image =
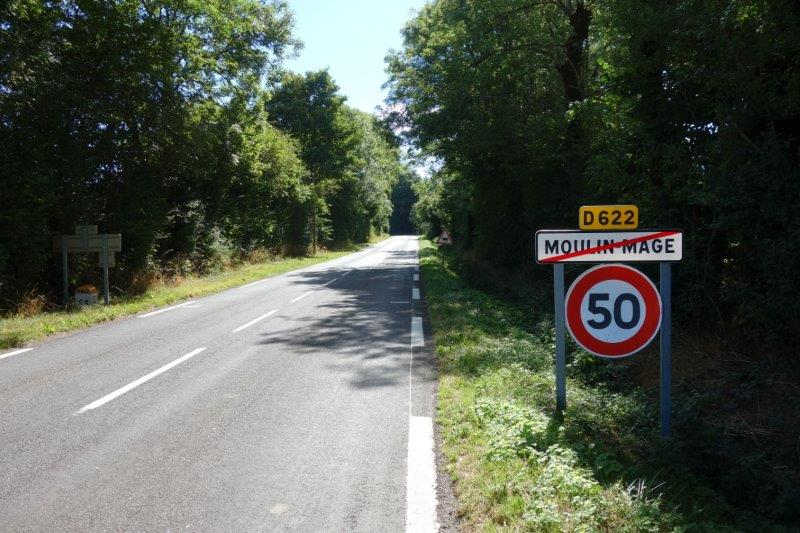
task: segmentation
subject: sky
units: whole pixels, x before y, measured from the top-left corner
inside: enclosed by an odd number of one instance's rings
[[[295,16],[295,36],[305,43],[298,58],[285,61],[286,68],[300,73],[327,68],[350,106],[369,112],[375,112],[375,107],[382,104],[386,93],[380,87],[387,80],[384,58],[390,49],[402,49],[401,30],[413,13],[425,4],[427,0],[290,0],[289,5]]]

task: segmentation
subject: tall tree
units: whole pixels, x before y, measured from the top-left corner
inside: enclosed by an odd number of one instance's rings
[[[207,209],[197,185],[210,180],[193,164],[197,155],[191,144],[197,110],[205,105],[222,105],[231,98],[254,99],[258,83],[288,49],[298,44],[290,37],[292,20],[285,3],[248,0],[194,2],[141,0],[40,2],[31,0],[10,0],[0,10],[0,170],[0,185],[5,206],[0,217],[0,269],[3,281],[0,299],[15,300],[14,291],[46,286],[53,277],[48,243],[53,233],[72,232],[76,223],[99,223],[102,230],[123,232],[125,241],[119,273],[128,277],[152,261],[161,259],[156,253],[192,248],[183,236],[197,235]],[[21,238],[27,244],[11,248]]]
[[[397,181],[394,183],[391,194],[391,201],[393,209],[390,222],[390,233],[394,235],[407,235],[415,233],[415,229],[411,217],[411,211],[418,198],[414,185],[417,180],[416,175],[412,172],[405,172],[400,174]]]
[[[405,49],[388,57],[390,104],[403,111],[394,115],[395,123],[421,149],[442,161],[448,172],[461,175],[474,189],[468,222],[460,227],[475,233],[475,244],[480,254],[513,265],[530,256],[530,230],[542,222],[561,224],[564,212],[578,204],[585,157],[583,128],[572,106],[586,95],[588,28],[593,13],[583,1],[534,2],[458,0],[440,0],[427,5],[404,29]],[[471,242],[472,235],[455,235],[462,241]]]
[[[355,149],[359,141],[357,128],[345,113],[344,97],[338,94],[338,88],[326,70],[304,74],[285,73],[280,79],[278,86],[266,105],[270,118],[277,127],[287,132],[299,141],[302,159],[309,171],[308,184],[312,192],[308,204],[296,212],[294,218],[295,239],[299,242],[307,235],[308,245],[315,249],[321,240],[331,237],[330,217],[330,199],[344,180],[349,178],[356,165]]]

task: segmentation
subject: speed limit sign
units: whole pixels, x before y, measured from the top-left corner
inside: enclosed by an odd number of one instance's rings
[[[595,355],[608,358],[621,358],[637,352],[649,344],[659,330],[662,316],[662,302],[658,291],[649,278],[634,268],[621,264],[608,264],[591,268],[578,277],[569,288],[565,300],[565,312],[567,329],[578,344]]]
[[[556,412],[563,413],[566,408],[566,329],[581,347],[598,356],[610,359],[619,359],[633,354],[646,347],[659,333],[660,412],[662,437],[669,438],[671,411],[671,347],[672,325],[671,317],[672,265],[680,261],[683,253],[683,232],[679,229],[638,229],[638,207],[630,205],[581,206],[580,223],[581,230],[607,230],[603,231],[582,231],[574,229],[542,229],[536,232],[533,244],[536,263],[553,265],[555,376]],[[579,276],[564,295],[565,263],[602,263]],[[641,272],[624,264],[630,262],[659,262],[659,289]]]

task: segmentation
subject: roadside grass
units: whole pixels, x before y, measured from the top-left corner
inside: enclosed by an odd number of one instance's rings
[[[176,283],[156,284],[141,295],[112,298],[112,304],[41,313],[31,316],[16,315],[0,318],[0,349],[18,347],[56,333],[67,332],[179,302],[187,299],[201,297],[258,280],[334,259],[361,249],[366,245],[350,245],[341,250],[320,252],[310,257],[287,258],[251,264],[244,264],[212,275],[200,277],[187,277]],[[375,243],[383,238],[377,238],[370,241]]]
[[[637,387],[612,387],[613,376],[624,369],[614,363],[601,361],[572,345],[568,371],[568,407],[562,418],[555,416],[553,366],[554,340],[550,289],[527,295],[528,305],[515,304],[468,285],[460,275],[456,256],[422,240],[420,254],[423,287],[434,335],[439,368],[439,399],[436,417],[442,431],[446,467],[453,479],[465,530],[506,531],[786,531],[747,510],[731,506],[720,492],[685,458],[702,454],[693,441],[659,439],[658,414],[651,392]]]

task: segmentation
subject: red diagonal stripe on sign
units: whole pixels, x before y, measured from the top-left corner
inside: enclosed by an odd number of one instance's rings
[[[681,233],[677,231],[663,231],[654,234],[646,235],[632,239],[613,243],[606,244],[582,250],[555,256],[541,260],[542,263],[551,263],[558,262],[575,257],[592,254],[606,250],[620,247],[669,236]]]

